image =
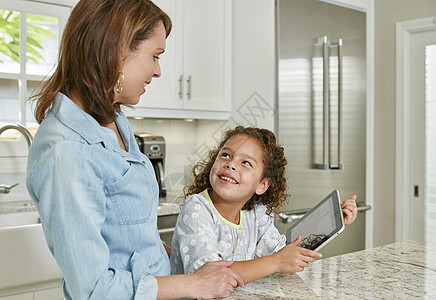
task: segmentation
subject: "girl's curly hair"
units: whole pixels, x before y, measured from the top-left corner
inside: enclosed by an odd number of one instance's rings
[[[211,187],[209,176],[212,167],[220,151],[228,140],[235,135],[247,135],[257,140],[263,150],[263,155],[264,171],[263,178],[269,178],[271,182],[269,187],[266,192],[261,195],[254,194],[250,200],[243,207],[244,210],[250,210],[254,208],[256,204],[264,204],[267,208],[267,214],[271,214],[275,210],[282,206],[286,201],[289,194],[287,194],[287,188],[286,170],[287,160],[284,154],[284,148],[278,145],[274,133],[267,129],[238,126],[233,129],[227,130],[216,148],[210,150],[206,159],[198,162],[193,168],[192,173],[194,177],[194,181],[191,185],[184,188],[185,200],[189,195],[197,194]]]

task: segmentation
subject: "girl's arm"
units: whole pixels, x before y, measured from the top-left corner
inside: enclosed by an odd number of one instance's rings
[[[275,273],[291,273],[300,272],[317,258],[323,257],[320,253],[303,248],[297,247],[301,240],[301,235],[298,238],[274,254],[245,261],[234,261],[230,268],[240,274],[244,282],[247,283],[269,275]]]

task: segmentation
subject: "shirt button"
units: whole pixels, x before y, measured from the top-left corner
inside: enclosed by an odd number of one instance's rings
[[[239,251],[240,251],[241,248],[239,244],[237,247],[238,252]]]

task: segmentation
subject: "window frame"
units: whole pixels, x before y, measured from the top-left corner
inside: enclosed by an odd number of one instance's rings
[[[41,1],[29,0],[1,0],[0,8],[13,11],[19,11],[21,15],[20,22],[20,73],[7,73],[0,71],[0,79],[18,80],[19,114],[19,122],[27,127],[26,104],[28,98],[27,93],[27,87],[28,81],[40,81],[44,80],[46,76],[42,75],[32,75],[26,74],[26,48],[27,44],[26,27],[26,14],[36,14],[57,17],[59,21],[59,29],[58,36],[60,40],[73,6],[78,2],[74,0]],[[20,140],[0,140],[0,157],[6,157],[27,156],[27,145],[24,139],[20,135]]]

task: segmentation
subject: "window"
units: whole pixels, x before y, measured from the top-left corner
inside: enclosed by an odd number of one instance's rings
[[[52,74],[57,60],[60,37],[72,7],[22,0],[2,0],[0,4],[0,121],[0,127],[7,123],[17,122],[22,124],[34,132],[37,130],[38,125],[33,116],[33,104],[26,100],[35,92],[41,81]],[[0,139],[20,139],[19,133],[9,129],[1,135]],[[0,146],[0,155],[4,155]]]

